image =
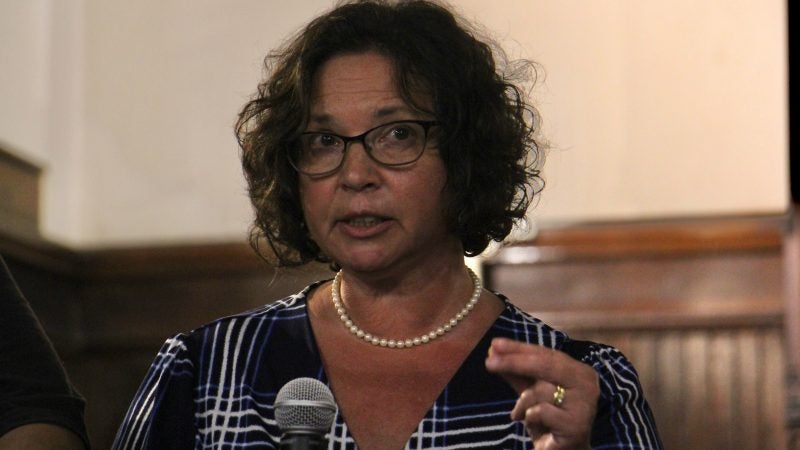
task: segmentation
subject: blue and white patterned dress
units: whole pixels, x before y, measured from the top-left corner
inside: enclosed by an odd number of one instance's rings
[[[274,419],[273,402],[278,391],[286,383],[298,377],[312,377],[328,383],[312,333],[307,310],[307,296],[321,281],[294,295],[256,310],[218,320],[187,334],[180,334],[167,340],[159,352],[134,399],[115,440],[113,449],[270,449],[279,447],[280,432]],[[571,339],[515,307],[504,296],[497,294],[505,303],[505,308],[438,397],[406,444],[406,449],[464,449],[468,448],[531,449],[533,445],[521,423],[510,420],[509,414],[518,396],[501,378],[486,371],[484,363],[491,340],[496,337],[505,337],[563,350],[595,368],[600,378],[601,396],[592,433],[592,444],[594,449],[660,449],[661,445],[651,411],[645,399],[633,366],[620,352],[609,346]],[[342,416],[338,412],[329,435],[329,449],[357,449]]]

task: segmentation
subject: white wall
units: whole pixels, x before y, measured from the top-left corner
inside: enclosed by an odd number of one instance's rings
[[[484,5],[478,13],[491,27],[519,30],[514,36],[544,66],[548,76],[539,91],[546,132],[554,147],[548,157],[545,174],[549,184],[534,215],[546,220],[600,220],[650,217],[756,213],[783,211],[788,204],[788,151],[785,4],[784,0],[716,1],[672,0],[668,1],[574,1],[544,2],[552,8],[530,7],[529,14],[515,14],[508,2],[496,2],[491,8]]]
[[[86,197],[81,189],[81,175],[84,169],[82,104],[83,42],[82,2],[78,0],[64,2],[56,0],[10,0],[0,3],[0,145],[39,166],[44,170],[41,207],[44,218],[44,228],[69,241],[81,235],[85,218],[83,214]]]
[[[234,2],[196,2],[166,1],[120,2],[92,1],[86,15],[86,157],[93,167],[104,168],[86,173],[87,215],[96,219],[87,225],[83,240],[94,243],[121,243],[154,240],[242,239],[250,219],[250,208],[245,193],[232,126],[238,111],[258,84],[264,52],[297,27],[310,14],[327,6],[328,2],[304,2],[305,11],[301,15],[289,0],[266,2],[253,0]]]
[[[0,144],[47,167],[42,231],[51,238],[72,246],[93,247],[157,242],[243,239],[250,217],[232,127],[235,116],[259,81],[263,55],[289,33],[332,2],[328,0],[155,1],[111,2],[100,0],[10,0],[0,3]],[[695,1],[627,0],[591,1],[508,0],[504,1],[459,0],[456,7],[494,31],[512,55],[529,57],[541,63],[547,74],[535,91],[545,122],[544,134],[552,144],[545,170],[548,186],[533,215],[540,224],[570,221],[781,212],[788,206],[785,5],[783,0]]]

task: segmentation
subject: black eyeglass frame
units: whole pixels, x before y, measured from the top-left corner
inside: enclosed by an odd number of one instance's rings
[[[367,154],[372,160],[381,165],[387,167],[396,167],[408,165],[413,163],[420,159],[427,147],[428,134],[431,127],[440,125],[440,121],[430,120],[398,120],[385,123],[372,128],[359,135],[353,136],[343,136],[331,132],[311,131],[300,133],[296,145],[300,145],[300,137],[307,135],[326,135],[341,139],[344,145],[339,163],[332,169],[318,173],[301,170],[295,162],[293,156],[294,152],[287,155],[290,165],[298,172],[309,176],[320,177],[330,175],[338,171],[342,167],[350,142],[360,142],[364,148]],[[372,149],[367,143],[366,136],[377,129],[401,123],[412,123],[422,126],[424,134],[422,147],[418,155],[411,160],[400,163],[386,163],[376,158],[372,153]]]

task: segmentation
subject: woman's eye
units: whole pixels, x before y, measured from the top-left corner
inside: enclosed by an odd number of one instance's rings
[[[390,137],[397,140],[404,140],[410,137],[411,133],[409,129],[405,127],[400,126],[392,129],[390,133]]]
[[[320,134],[322,135],[318,135],[316,140],[315,140],[317,145],[324,146],[332,146],[336,145],[337,140],[334,136],[330,135]]]

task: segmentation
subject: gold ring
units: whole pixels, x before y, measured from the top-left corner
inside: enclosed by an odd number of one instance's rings
[[[564,403],[565,397],[565,389],[561,386],[560,385],[556,385],[556,387],[555,391],[553,395],[553,404],[558,407],[559,407]]]

